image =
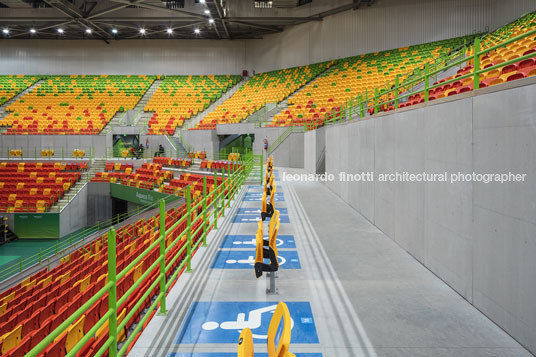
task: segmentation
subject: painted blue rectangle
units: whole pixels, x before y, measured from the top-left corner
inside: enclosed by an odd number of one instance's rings
[[[171,352],[173,353],[168,353],[168,357],[236,357],[236,352]],[[322,357],[322,353],[298,353],[293,354],[297,357]],[[268,353],[260,353],[255,352],[255,357],[268,357]],[[292,341],[290,347],[292,352]]]
[[[278,302],[193,302],[175,340],[175,344],[186,344],[237,343],[241,330],[247,327],[252,331],[254,343],[266,343],[268,329],[272,315]],[[292,319],[291,344],[315,344],[319,343],[313,316],[309,302],[286,302]]]
[[[261,211],[261,209],[260,208],[252,207],[250,208],[238,208],[238,210],[237,214],[253,214],[260,215]],[[288,209],[284,207],[280,208],[276,208],[280,213],[282,215],[288,215]]]
[[[238,214],[233,217],[232,223],[256,223],[261,219],[260,214],[250,215]],[[280,215],[280,223],[290,223],[290,221],[288,215]],[[265,222],[269,222],[271,218],[266,218]]]
[[[255,250],[246,250],[248,251],[231,249],[232,250],[219,250],[216,255],[211,266],[214,269],[251,269],[253,272],[253,268],[255,261]],[[301,269],[301,267],[297,251],[278,251],[279,269]],[[264,261],[267,263],[270,261],[266,260]]]
[[[256,248],[256,235],[226,235],[221,243],[220,248],[225,248],[229,249],[238,248]],[[288,248],[291,249],[296,249],[295,241],[293,235],[278,235],[276,245],[278,249]],[[265,240],[269,236],[265,235]]]
[[[243,201],[247,201],[260,202],[262,201],[262,195],[256,196],[249,196],[246,194],[243,199]],[[277,196],[277,194],[274,198],[274,202],[284,202],[285,200],[283,196]]]
[[[252,196],[256,197],[259,196],[262,198],[263,192],[247,192],[246,191],[245,196]],[[283,197],[284,195],[284,193],[282,192],[278,192],[276,191],[274,195],[276,197]]]

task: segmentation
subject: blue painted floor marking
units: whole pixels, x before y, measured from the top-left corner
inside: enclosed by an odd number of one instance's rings
[[[256,248],[256,235],[226,235],[221,243],[220,248],[226,248],[230,249],[237,248]],[[285,248],[296,249],[295,239],[293,235],[278,235],[276,245],[278,249]],[[265,234],[264,238],[266,239],[269,237]]]
[[[251,269],[253,274],[253,267],[255,263],[255,250],[246,250],[248,251],[231,249],[232,250],[219,250],[216,255],[211,266],[214,269]],[[280,269],[301,269],[301,267],[297,251],[278,251],[278,259]],[[268,264],[268,259],[264,261]]]
[[[253,335],[254,343],[266,343],[268,327],[278,302],[193,302],[174,342],[178,344],[194,344],[227,343],[236,344],[242,329],[247,327],[251,329]],[[291,342],[298,344],[315,344],[319,343],[311,307],[308,302],[286,302],[292,319]]]

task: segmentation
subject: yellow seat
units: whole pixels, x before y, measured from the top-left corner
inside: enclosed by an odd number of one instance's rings
[[[82,315],[78,320],[78,321],[74,323],[67,328],[67,335],[65,343],[66,352],[69,353],[76,344],[82,339],[84,335],[84,331],[85,315]]]
[[[22,324],[20,324],[10,332],[1,337],[0,338],[2,341],[1,353],[4,354],[16,347],[20,344],[21,340],[22,328]]]
[[[238,350],[237,357],[254,357],[254,348],[252,334],[251,330],[248,328],[244,328],[246,329],[243,329],[239,337],[238,346]]]
[[[287,305],[283,302],[279,302],[272,316],[268,330],[267,343],[268,357],[295,357],[295,355],[289,351],[291,339],[291,333],[292,325],[290,314]],[[238,352],[237,357],[254,357],[254,348],[252,334],[250,328],[246,328],[242,330],[239,338],[237,352]],[[278,339],[277,344],[276,343],[276,338]]]
[[[91,275],[87,275],[86,277],[78,281],[73,285],[75,286],[79,286],[79,292],[81,293],[86,291],[90,284],[91,280]]]

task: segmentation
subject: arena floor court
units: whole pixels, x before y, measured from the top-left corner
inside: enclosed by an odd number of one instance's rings
[[[218,231],[208,234],[208,248],[202,248],[194,258],[192,274],[184,274],[168,296],[169,316],[155,316],[132,349],[130,356],[230,356],[235,354],[239,330],[255,319],[258,323],[259,335],[264,335],[269,321],[269,311],[260,317],[253,312],[275,303],[282,298],[289,304],[294,322],[291,350],[298,356],[532,356],[529,352],[400,247],[319,182],[282,182],[276,179],[279,198],[276,205],[283,215],[288,215],[288,224],[282,223],[279,232],[281,243],[279,254],[286,259],[287,268],[282,264],[276,280],[277,295],[266,294],[270,279],[263,277],[254,281],[252,267],[254,257],[253,242],[259,204],[260,185],[245,186]],[[275,169],[277,178],[285,174],[305,174],[302,169]],[[265,340],[256,340],[255,351],[266,352]],[[224,322],[231,324],[228,329],[222,327]],[[210,322],[213,326],[203,325]]]

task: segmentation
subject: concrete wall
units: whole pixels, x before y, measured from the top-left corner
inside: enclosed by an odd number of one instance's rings
[[[18,149],[22,148],[25,154],[32,155],[36,152],[38,159],[40,156],[40,149],[55,149],[55,154],[54,158],[61,158],[62,151],[67,156],[71,156],[74,149],[82,149],[86,151],[86,156],[89,155],[90,150],[94,149],[96,157],[105,157],[105,147],[112,147],[112,138],[111,133],[106,135],[2,135],[0,142],[0,148],[4,156],[8,154],[7,149]]]
[[[208,158],[213,158],[215,153],[219,153],[219,139],[217,135],[215,130],[182,130],[181,133],[182,136],[189,145],[196,151],[206,150]]]
[[[289,135],[275,150],[272,154],[274,158],[274,165],[281,167],[304,168],[304,132],[296,132]],[[263,128],[256,128],[254,132],[255,134],[255,140],[253,143],[253,149],[256,154],[263,152],[264,156],[266,153],[263,148],[263,144],[265,137],[268,141],[269,145],[272,145],[287,128],[269,127]]]
[[[429,42],[492,30],[514,20],[525,13],[536,10],[534,0],[378,0],[370,7],[362,5],[358,10],[345,12],[324,18],[322,21],[313,21],[287,29],[281,33],[265,36],[260,40],[248,40],[246,47],[247,69],[254,69],[258,72],[313,63],[378,51]],[[301,12],[300,16],[314,15],[323,10],[314,0],[308,14]],[[332,6],[349,4],[348,0],[343,3],[334,0]]]
[[[88,187],[87,212],[87,225],[90,226],[95,225],[99,221],[108,221],[112,216],[112,200],[110,196],[110,183],[89,182]]]
[[[536,80],[529,79],[497,87],[486,88],[467,95],[435,101],[410,110],[402,109],[394,113],[326,128],[326,171],[336,177],[335,181],[327,183],[328,187],[373,223],[392,239],[531,351],[536,353],[536,259],[536,155],[536,101]],[[496,183],[464,182],[379,182],[379,175],[396,172],[438,174],[473,173],[514,173],[527,174],[526,182]],[[375,182],[345,182],[339,179],[339,172],[351,173],[374,172]],[[314,146],[308,138],[308,147]]]
[[[60,237],[65,236],[75,231],[87,226],[88,206],[87,207],[88,197],[88,184],[85,184],[77,194],[60,213]]]
[[[224,40],[136,40],[112,41],[108,44],[99,40],[5,40],[0,47],[0,74],[150,74],[240,74],[245,67],[245,41],[241,40],[228,41]]]

